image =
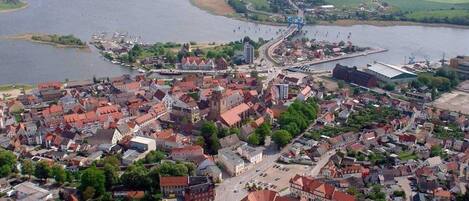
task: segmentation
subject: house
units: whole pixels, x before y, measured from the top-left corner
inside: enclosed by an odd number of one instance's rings
[[[156,141],[153,139],[145,137],[137,136],[135,136],[130,140],[129,145],[130,148],[138,151],[144,153],[151,151],[156,150]]]
[[[208,177],[202,176],[172,176],[168,177],[160,176],[160,189],[164,197],[175,197],[187,201],[213,201],[215,197],[215,186]]]
[[[222,182],[222,172],[218,166],[216,164],[211,158],[207,158],[198,164],[196,171],[196,174],[200,176],[207,176],[211,178],[214,182]]]
[[[312,90],[310,86],[307,86],[305,87],[298,93],[297,98],[298,100],[303,101],[307,100],[308,98],[312,96]]]
[[[352,83],[362,86],[370,88],[375,87],[378,85],[376,76],[373,75],[362,71],[358,71],[356,67],[349,68],[349,67],[338,64],[336,64],[336,66],[333,70],[333,78],[345,81],[345,82]]]
[[[224,148],[238,146],[241,144],[240,138],[239,140],[238,135],[234,134],[223,137],[219,140],[220,142],[221,147]]]
[[[223,148],[225,149],[220,149],[218,152],[218,159],[220,163],[224,166],[226,171],[232,176],[236,176],[242,173],[245,169],[245,167],[244,160],[229,148]]]
[[[315,200],[336,201],[356,201],[355,197],[346,193],[340,191],[333,186],[311,177],[304,176],[296,175],[289,181],[290,187],[291,196],[305,200]]]
[[[189,146],[185,146],[180,148],[175,148],[171,149],[171,151],[170,155],[173,160],[178,160],[185,161],[191,158],[197,157],[198,156],[202,156],[204,155],[204,151],[203,148],[197,145],[194,146],[190,145]]]
[[[180,65],[180,68],[184,70],[212,70],[215,68],[215,64],[213,60],[206,60],[202,58],[194,56],[188,56],[190,57],[186,57],[182,58]]]
[[[248,145],[246,144],[248,143],[244,143],[244,144],[238,147],[237,150],[237,151],[240,155],[251,163],[254,164],[256,164],[262,161],[262,150],[258,149],[259,148],[254,148]]]
[[[246,119],[248,116],[250,107],[245,103],[243,103],[221,114],[221,119],[223,123],[230,127],[241,127],[241,125],[242,121]]]
[[[13,187],[13,188],[15,192],[15,196],[16,200],[21,201],[28,201],[32,200],[37,201],[43,201],[50,200],[54,197],[53,196],[51,192],[47,190],[42,188],[35,184],[27,181],[19,184]]]
[[[121,140],[123,136],[121,134],[117,129],[98,129],[95,134],[90,137],[89,137],[86,139],[88,143],[89,144],[93,145],[108,144],[117,144],[117,142]]]
[[[249,194],[240,201],[287,201],[292,200],[291,198],[280,196],[279,193],[271,190],[256,190],[258,191],[254,191],[247,193]]]

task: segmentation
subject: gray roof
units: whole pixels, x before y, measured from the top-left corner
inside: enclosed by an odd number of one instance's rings
[[[368,66],[368,70],[381,74],[387,77],[392,78],[398,76],[402,74],[407,74],[417,76],[413,73],[396,66],[391,65],[378,62],[374,62],[369,68]]]
[[[224,148],[226,149],[220,149],[218,152],[219,157],[224,159],[232,164],[243,164],[244,162],[244,161],[240,156],[235,153],[230,149],[228,148]]]

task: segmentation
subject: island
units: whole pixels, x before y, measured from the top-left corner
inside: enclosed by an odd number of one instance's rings
[[[27,7],[27,3],[23,2],[19,0],[0,0],[0,12],[7,12],[14,11],[25,8]]]
[[[84,42],[80,39],[72,35],[67,35],[47,34],[37,33],[33,33],[31,34],[22,34],[13,36],[9,36],[3,37],[5,39],[22,40],[34,42],[44,44],[52,45],[56,47],[63,48],[88,48],[88,46],[86,42]]]

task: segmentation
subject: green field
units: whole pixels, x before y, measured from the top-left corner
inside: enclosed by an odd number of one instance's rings
[[[382,2],[386,2],[393,7],[393,11],[400,11],[407,12],[429,10],[435,10],[458,9],[456,10],[465,9],[469,9],[469,0],[385,0]],[[361,3],[370,4],[372,0],[326,0],[327,4],[332,4],[340,8],[357,8]]]
[[[442,3],[458,4],[469,3],[469,0],[426,0],[428,1]]]
[[[409,19],[420,20],[422,20],[429,17],[438,18],[436,19],[453,18],[458,17],[465,18],[469,18],[469,10],[438,10],[434,11],[417,11],[406,15]]]
[[[399,156],[398,154],[400,160],[406,161],[407,160],[416,160],[418,157],[412,152],[408,151],[404,151],[400,153],[399,152]]]

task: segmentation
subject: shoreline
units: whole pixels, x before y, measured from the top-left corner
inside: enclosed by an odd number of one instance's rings
[[[325,21],[320,21],[315,24],[305,24],[305,26],[340,26],[344,27],[358,25],[365,25],[381,27],[404,26],[412,26],[433,27],[455,28],[460,29],[469,29],[469,26],[461,25],[450,24],[438,23],[427,23],[407,21],[394,21],[372,20],[363,21],[359,20],[338,20],[333,22]],[[232,19],[248,22],[264,25],[279,26],[287,26],[287,24],[285,23],[272,22],[258,21],[250,19],[245,18],[238,15],[238,13],[221,15],[215,10],[209,9],[203,5],[197,3],[196,0],[188,0],[192,5],[212,15],[223,16]]]
[[[24,2],[24,5],[20,7],[16,8],[1,10],[0,9],[0,14],[5,13],[15,12],[21,10],[25,9],[29,7],[29,4],[26,2],[21,1],[23,4]]]
[[[24,34],[13,35],[5,36],[0,36],[0,39],[9,40],[21,40],[30,42],[35,43],[53,46],[57,48],[69,48],[85,50],[89,50],[90,48],[87,44],[83,46],[71,45],[65,45],[52,42],[37,40],[32,39],[33,36],[44,36],[49,34],[37,33],[26,33]]]

